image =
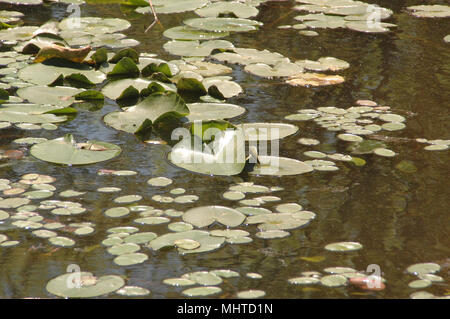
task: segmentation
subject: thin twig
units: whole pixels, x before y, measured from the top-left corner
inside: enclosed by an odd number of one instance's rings
[[[159,23],[159,20],[154,9],[153,5],[151,0],[148,0],[150,7],[154,17],[154,21],[151,24],[145,31],[146,34],[156,23]]]

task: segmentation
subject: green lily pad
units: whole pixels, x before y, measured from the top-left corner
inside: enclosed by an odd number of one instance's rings
[[[288,230],[303,227],[309,224],[311,220],[315,218],[315,214],[311,212],[303,211],[298,212],[288,213],[259,214],[261,215],[248,216],[246,220],[246,224],[259,224],[257,228],[261,231],[278,230]]]
[[[94,277],[90,272],[80,272],[78,273],[69,273],[61,275],[52,279],[47,283],[46,288],[47,291],[54,295],[65,298],[87,298],[101,296],[116,291],[125,285],[125,281],[120,276],[112,275],[103,276],[98,278]]]
[[[31,86],[29,87],[21,88],[17,90],[17,94],[22,98],[27,100],[31,103],[42,104],[49,104],[57,106],[68,106],[74,103],[75,99],[73,96],[82,92],[84,90],[70,87],[63,87],[57,86],[53,87],[43,86]]]
[[[194,272],[185,274],[181,277],[191,280],[200,285],[207,286],[213,286],[221,284],[223,282],[222,278],[211,272],[205,271],[197,271],[199,272]]]
[[[218,2],[211,3],[203,7],[196,10],[195,11],[196,14],[202,17],[217,17],[224,14],[232,14],[238,18],[244,18],[244,19],[253,17],[257,15],[259,10],[253,6],[248,4],[234,1],[230,2],[224,2],[220,1]]]
[[[408,285],[410,288],[419,289],[428,287],[432,285],[432,281],[424,279],[418,279],[420,280],[415,280],[409,283]]]
[[[0,209],[17,208],[21,206],[26,205],[30,202],[30,199],[26,198],[8,198],[6,199],[0,199]]]
[[[325,248],[327,250],[337,252],[341,252],[354,251],[362,249],[363,247],[360,243],[356,242],[336,242],[338,243],[334,243],[326,245]]]
[[[257,290],[251,289],[252,290],[247,290],[238,292],[236,295],[237,298],[244,299],[254,299],[263,297],[266,295],[265,291],[261,290]]]
[[[208,0],[183,0],[182,2],[175,0],[152,0],[153,5],[156,12],[160,14],[179,13],[187,11],[191,11],[202,7],[208,3]],[[136,8],[136,12],[146,14],[151,13],[151,10],[149,6],[144,7]]]
[[[227,129],[224,131],[220,131],[220,128],[212,127],[211,133],[215,133],[215,140],[204,146],[200,136],[202,135],[201,130],[198,135],[185,137],[173,147],[167,158],[175,165],[185,169],[199,173],[213,175],[226,175],[226,176],[239,174],[244,168],[245,164],[245,143],[242,130]],[[196,129],[200,125],[194,125],[194,133]],[[190,143],[193,138],[194,144]]]
[[[184,221],[193,225],[197,227],[205,227],[210,225],[216,221],[226,226],[231,227],[235,227],[240,225],[245,219],[245,215],[234,209],[222,206],[203,206],[191,209],[185,212],[182,217]]]
[[[109,143],[98,141],[89,141],[86,143],[79,143],[77,144],[71,134],[68,134],[63,137],[33,145],[30,151],[31,154],[38,159],[53,163],[71,165],[82,165],[95,163],[111,159],[119,155],[121,151],[120,147]]]
[[[316,284],[320,283],[320,279],[313,277],[309,277],[303,276],[305,277],[296,277],[288,279],[288,282],[292,284],[299,285],[307,285]]]
[[[168,278],[163,280],[163,283],[168,285],[175,286],[185,286],[194,285],[195,283],[195,282],[186,278]]]
[[[126,266],[138,264],[142,263],[148,259],[148,255],[141,253],[131,253],[127,254],[123,254],[118,256],[114,259],[114,263],[120,266]]]
[[[132,203],[138,201],[142,199],[142,196],[138,195],[124,195],[126,196],[121,196],[114,199],[113,201],[117,203],[123,204],[124,203]]]
[[[65,121],[69,118],[62,114],[69,114],[77,111],[70,107],[61,107],[48,105],[28,104],[24,103],[22,104],[6,104],[0,108],[0,115],[4,121],[6,120],[12,123],[26,123],[31,124],[52,123],[56,123]],[[17,139],[20,141],[29,141],[25,138],[23,139]]]
[[[273,65],[280,62],[289,62],[289,59],[280,54],[275,52],[271,52],[267,50],[260,50],[245,48],[234,48],[232,52],[226,52],[214,54],[212,57],[217,60],[230,63],[234,63],[243,65],[247,65],[257,63],[263,63],[269,65]]]
[[[271,239],[282,238],[286,237],[290,235],[290,233],[282,230],[266,230],[268,231],[263,231],[256,233],[256,237],[263,239]]]
[[[450,17],[450,6],[442,5],[418,5],[414,6],[410,6],[406,9],[410,10],[412,15],[416,17],[437,18],[439,18]]]
[[[223,32],[207,31],[201,30],[187,26],[177,26],[164,31],[163,35],[168,38],[175,40],[210,40],[217,39],[228,36],[230,32]]]
[[[164,44],[163,47],[168,53],[175,55],[191,57],[197,57],[206,56],[210,55],[213,50],[217,49],[226,50],[233,49],[234,47],[232,43],[228,41],[224,40],[209,40],[201,43],[197,40],[185,41],[181,41],[173,40]]]
[[[245,66],[245,71],[261,77],[271,78],[276,77],[283,77],[292,76],[301,73],[304,69],[298,65],[290,62],[282,61],[270,66],[263,63],[259,63],[249,64]]]
[[[437,272],[441,270],[441,266],[435,263],[419,263],[410,266],[407,268],[407,272],[413,274],[432,274]]]
[[[165,247],[174,246],[174,241],[181,239],[190,239],[196,241],[200,243],[200,247],[192,250],[186,250],[179,248],[178,249],[181,254],[196,253],[209,251],[217,249],[225,242],[225,238],[221,237],[217,237],[211,236],[208,231],[192,230],[190,231],[171,233],[162,235],[151,241],[148,245],[148,247],[153,249],[158,250]]]
[[[188,114],[189,110],[180,96],[172,92],[165,92],[163,93],[153,93],[138,104],[128,108],[122,112],[112,112],[107,114],[103,119],[106,124],[116,129],[125,131],[131,133],[136,133],[147,119],[153,123],[166,113],[172,112],[177,115],[183,116]]]
[[[157,236],[155,233],[151,232],[139,232],[126,237],[124,240],[125,243],[144,244],[149,242],[157,237]]]
[[[232,104],[222,103],[192,103],[187,105],[190,111],[189,115],[186,116],[191,122],[200,120],[202,121],[215,120],[230,119],[241,115],[246,112],[246,109],[240,106]]]
[[[120,244],[109,247],[107,251],[111,254],[114,255],[118,255],[129,254],[134,253],[140,250],[140,246],[134,243],[122,243],[124,244]]]
[[[89,17],[83,17],[79,18],[76,24],[73,23],[73,18],[64,18],[59,24],[59,28],[62,30],[83,31],[93,35],[109,33],[113,33],[121,31],[128,29],[132,24],[126,20],[117,18],[111,18]]]
[[[113,207],[115,208],[111,208],[105,211],[104,214],[109,217],[115,218],[122,217],[129,215],[130,211],[127,207]]]
[[[320,280],[321,284],[327,287],[338,287],[342,286],[346,284],[348,280],[345,276],[339,275],[326,275],[328,276],[323,276]]]
[[[98,84],[102,82],[106,79],[106,75],[102,72],[94,70],[93,68],[86,65],[59,59],[51,59],[45,61],[42,63],[32,64],[22,69],[18,73],[18,77],[23,81],[39,85],[47,85],[54,82],[60,75],[67,76],[75,73],[84,75],[91,83]]]
[[[0,40],[7,41],[24,41],[29,40],[34,37],[34,32],[35,32],[39,29],[38,27],[30,26],[19,26],[21,27],[17,27],[0,30]]]
[[[116,293],[123,296],[135,297],[140,296],[145,296],[150,294],[150,291],[147,289],[142,287],[134,286],[125,286],[115,292]]]
[[[218,287],[214,286],[206,286],[204,287],[200,287],[190,288],[183,291],[182,294],[188,297],[203,297],[208,296],[219,293],[223,290],[222,289]]]
[[[252,31],[257,30],[257,27],[262,25],[262,23],[257,21],[253,20],[238,18],[227,18],[211,17],[206,18],[194,18],[183,21],[186,25],[202,30],[210,31],[231,32],[229,31],[239,32]]]
[[[293,159],[281,157],[271,156],[265,156],[259,155],[258,157],[259,163],[253,169],[249,174],[256,175],[273,175],[277,176],[290,175],[294,175],[306,173],[313,171],[313,167],[303,162]]]
[[[124,91],[130,87],[134,88],[139,91],[146,89],[150,84],[155,83],[161,85],[164,89],[164,90],[176,92],[176,88],[172,85],[169,85],[164,83],[137,78],[138,79],[124,79],[111,82],[107,84],[103,87],[102,92],[105,96],[111,99],[116,100],[123,95]]]
[[[57,236],[55,237],[50,237],[49,240],[50,243],[56,246],[66,247],[70,247],[75,245],[75,241],[69,238],[61,236]]]

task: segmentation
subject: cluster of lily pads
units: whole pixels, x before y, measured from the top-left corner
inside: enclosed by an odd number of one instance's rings
[[[332,106],[326,107],[320,107],[316,109],[301,109],[296,113],[286,116],[285,119],[293,121],[307,121],[312,120],[321,127],[331,132],[337,132],[336,138],[351,143],[348,149],[352,154],[374,154],[386,157],[392,157],[397,155],[397,153],[387,148],[386,144],[379,140],[373,140],[379,138],[378,134],[384,131],[392,132],[404,129],[406,118],[393,112],[390,107],[378,105],[376,102],[368,100],[357,100],[356,105],[346,109]],[[437,140],[428,140],[424,138],[417,138],[415,142],[430,144],[424,147],[425,150],[447,150],[450,143],[450,140],[435,139]],[[320,159],[326,158],[345,161],[351,161],[355,159],[352,156],[340,154],[327,154],[316,151],[307,151],[303,155]],[[300,139],[299,143],[306,145],[318,145],[320,142],[316,140]]]
[[[80,236],[88,235],[94,232],[95,223],[87,222],[76,222],[65,224],[60,222],[60,218],[64,218],[64,216],[73,216],[85,213],[86,209],[80,203],[66,200],[50,200],[49,198],[55,195],[56,187],[51,184],[57,180],[52,176],[30,173],[22,176],[19,181],[13,182],[7,179],[1,179],[0,188],[4,197],[0,198],[0,219],[5,230],[18,228],[29,230],[34,237],[47,239],[52,246],[69,247],[76,245],[73,239],[57,233],[59,231]],[[58,196],[63,198],[80,197],[86,193],[73,190],[65,190],[58,193]],[[20,242],[16,240],[8,240],[7,236],[2,234],[1,246],[4,247],[18,245]],[[39,204],[35,203],[31,203],[31,201],[40,201]],[[46,218],[43,215],[50,215]],[[36,211],[42,211],[40,214]]]
[[[397,25],[380,21],[390,18],[393,13],[392,10],[381,7],[377,5],[364,3],[360,1],[348,0],[297,0],[295,1],[303,4],[292,7],[294,10],[310,12],[309,14],[296,16],[294,19],[302,22],[300,24],[279,26],[282,28],[292,28],[298,30],[300,34],[307,36],[316,36],[319,34],[315,31],[306,29],[327,29],[345,28],[359,32],[372,33],[380,33],[389,32],[392,27]]]

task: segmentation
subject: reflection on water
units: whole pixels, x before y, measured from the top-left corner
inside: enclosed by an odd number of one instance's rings
[[[17,248],[0,248],[0,297],[50,297],[43,288],[49,279],[63,273],[68,265],[74,263],[97,275],[116,274],[126,276],[128,285],[139,285],[151,290],[153,298],[180,297],[179,290],[162,284],[162,279],[179,276],[190,271],[227,268],[240,272],[241,278],[232,278],[221,286],[225,297],[233,297],[237,291],[252,288],[266,290],[268,298],[357,298],[361,297],[406,298],[414,291],[407,286],[415,277],[405,274],[406,267],[414,263],[446,260],[450,254],[448,206],[449,191],[448,170],[449,152],[426,152],[416,143],[387,142],[389,147],[399,153],[397,157],[389,158],[361,155],[368,163],[362,167],[340,163],[338,172],[318,172],[292,177],[214,177],[197,175],[174,167],[166,161],[167,146],[142,144],[131,135],[106,127],[101,121],[102,116],[118,107],[108,102],[102,110],[95,112],[80,112],[75,120],[60,126],[57,131],[29,133],[15,129],[1,130],[0,148],[7,149],[12,139],[27,136],[57,137],[69,132],[82,139],[98,139],[121,145],[122,155],[108,162],[84,167],[61,167],[30,159],[21,160],[20,165],[5,165],[0,168],[1,177],[15,180],[24,173],[33,172],[55,176],[58,191],[71,188],[90,192],[80,201],[89,213],[71,219],[75,221],[90,221],[96,224],[96,234],[77,240],[76,249],[67,248],[53,249],[26,231],[8,230],[8,236],[22,242]],[[276,29],[278,25],[293,23],[296,12],[290,10],[292,2],[272,2],[262,5],[258,20],[266,23],[259,32],[234,34],[229,39],[236,46],[276,51],[292,59],[317,59],[323,56],[331,56],[348,61],[352,67],[340,73],[348,80],[341,85],[317,88],[290,87],[273,80],[258,79],[233,65],[234,77],[247,93],[228,101],[248,108],[248,112],[234,121],[282,121],[285,116],[299,109],[325,106],[350,107],[358,99],[371,99],[401,112],[410,112],[405,130],[389,133],[389,136],[414,138],[449,139],[450,61],[449,45],[441,41],[450,29],[450,19],[417,19],[403,12],[406,6],[416,4],[412,1],[372,1],[395,11],[392,21],[398,25],[396,32],[385,34],[363,34],[347,30],[319,30],[319,37],[304,37],[291,30]],[[157,207],[183,209],[203,205],[231,205],[220,196],[232,182],[249,181],[268,186],[280,185],[286,189],[275,194],[287,202],[296,202],[318,215],[307,228],[293,231],[292,235],[283,239],[268,240],[256,239],[250,244],[226,246],[212,253],[182,256],[171,250],[150,254],[149,261],[137,266],[121,268],[113,264],[111,255],[99,244],[106,236],[105,230],[118,224],[104,217],[103,211],[112,206],[113,194],[106,195],[95,192],[98,187],[113,186],[123,188],[122,194],[139,194],[145,197],[139,204]],[[345,266],[364,271],[371,264],[379,264],[388,282],[386,290],[376,293],[363,293],[351,288],[300,287],[287,284],[287,280],[309,270],[321,271],[326,267]],[[345,152],[345,142],[336,141],[334,134],[319,128],[312,122],[296,122],[301,132],[280,141],[280,155],[304,160],[303,152],[312,148],[295,143],[300,136],[315,138],[322,142],[316,150]],[[138,50],[156,53],[163,59],[175,59],[160,48],[167,40],[162,35],[163,29],[156,25],[147,35],[143,33],[151,17],[133,14],[125,15],[134,25],[126,34],[142,42]],[[166,176],[175,180],[173,187],[186,187],[187,193],[201,196],[194,205],[160,204],[150,200],[151,196],[164,192],[150,187],[145,182],[151,176]],[[37,24],[54,17],[60,19],[65,15],[64,6],[53,5],[39,10],[17,8],[27,14],[26,23]],[[322,249],[326,244],[337,241],[359,241],[364,247],[361,251],[349,253],[332,253]],[[83,15],[124,17],[118,5],[96,6],[83,6]],[[132,178],[96,175],[99,168],[136,170],[140,175]],[[160,16],[164,29],[176,26],[193,13]],[[427,291],[440,295],[448,292],[448,267],[439,273],[447,283],[428,287]],[[416,165],[417,173],[404,173],[395,167],[405,159]],[[166,225],[141,227],[144,231],[167,232]],[[246,272],[258,272],[264,276],[257,280],[244,277]],[[318,262],[306,261],[300,257],[322,256]],[[134,218],[123,218],[123,224],[130,225]]]

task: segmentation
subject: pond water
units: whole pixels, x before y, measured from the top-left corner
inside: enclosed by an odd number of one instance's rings
[[[342,84],[318,87],[296,87],[288,85],[278,78],[264,79],[245,72],[241,66],[232,64],[234,80],[242,86],[244,93],[226,101],[246,108],[247,112],[230,122],[282,122],[297,125],[300,131],[279,141],[281,156],[302,160],[310,160],[302,153],[310,150],[347,153],[346,143],[336,138],[337,133],[325,130],[312,121],[288,121],[283,118],[302,109],[314,109],[325,106],[352,107],[358,99],[373,100],[407,118],[406,129],[380,134],[400,139],[385,140],[386,146],[398,154],[394,157],[384,157],[371,154],[355,155],[367,161],[363,166],[338,161],[339,171],[315,172],[291,176],[208,176],[186,171],[171,164],[167,159],[170,146],[141,143],[133,134],[118,131],[103,124],[103,116],[118,109],[114,101],[106,99],[102,110],[79,112],[74,120],[60,124],[55,131],[29,131],[12,128],[0,130],[0,149],[17,149],[13,139],[31,136],[52,139],[70,133],[80,140],[102,140],[122,147],[121,155],[106,162],[82,166],[63,166],[51,164],[28,156],[18,160],[1,159],[0,177],[17,182],[23,174],[36,173],[54,176],[57,190],[73,189],[87,193],[72,200],[81,203],[88,211],[77,216],[50,217],[65,223],[90,222],[95,223],[95,233],[86,236],[66,235],[76,240],[75,247],[54,249],[46,240],[32,236],[29,230],[6,227],[7,223],[0,224],[0,232],[21,243],[13,247],[0,247],[0,298],[54,297],[44,289],[49,280],[66,272],[68,265],[75,264],[97,276],[121,275],[128,284],[150,289],[149,298],[184,298],[181,292],[184,288],[165,285],[162,280],[201,270],[230,269],[239,273],[241,277],[228,279],[221,285],[222,291],[211,298],[235,298],[237,292],[249,289],[264,290],[267,298],[407,298],[417,290],[407,285],[417,278],[405,271],[407,267],[416,263],[432,262],[442,265],[439,274],[445,280],[423,289],[437,296],[449,295],[450,289],[449,156],[449,151],[427,151],[415,138],[449,139],[450,107],[450,44],[444,42],[443,37],[450,33],[450,19],[416,18],[405,12],[407,6],[416,5],[418,1],[368,1],[393,10],[394,15],[387,21],[398,25],[391,33],[367,34],[344,29],[319,29],[319,36],[311,37],[300,35],[297,30],[276,28],[281,25],[298,23],[292,18],[300,13],[293,10],[294,1],[271,1],[261,4],[256,20],[265,23],[255,32],[234,33],[225,38],[236,46],[278,52],[294,61],[302,59],[316,60],[328,55],[347,61],[351,67],[337,73],[347,80]],[[259,185],[280,186],[285,189],[270,194],[281,198],[283,203],[297,203],[318,215],[307,227],[290,231],[290,236],[278,239],[259,239],[252,235],[253,242],[244,244],[226,245],[212,252],[181,255],[174,249],[155,251],[140,249],[150,258],[143,263],[126,267],[115,265],[113,257],[101,243],[106,237],[108,228],[124,225],[135,225],[136,213],[117,219],[105,217],[104,210],[119,205],[112,202],[117,196],[135,194],[143,196],[137,205],[149,205],[157,208],[182,210],[207,205],[240,206],[220,196],[237,182],[253,182]],[[193,12],[159,15],[162,26],[156,25],[147,33],[143,32],[153,18],[147,15],[121,11],[119,4],[90,4],[81,5],[82,16],[116,17],[129,20],[133,26],[123,33],[142,43],[135,48],[140,52],[151,52],[168,61],[180,58],[164,51],[162,46],[169,40],[162,35],[164,30],[181,25],[183,20],[197,16]],[[350,285],[334,288],[318,285],[304,286],[288,284],[288,279],[300,276],[303,271],[322,271],[328,267],[350,267],[364,272],[370,264],[379,265],[387,288],[379,292],[360,290]],[[68,15],[65,5],[56,4],[34,7],[1,5],[0,9],[13,9],[25,13],[23,20],[26,25],[39,25],[53,18],[59,20]],[[199,196],[199,200],[190,204],[158,203],[150,198],[156,194],[167,195],[172,188],[185,188],[187,193]],[[343,241],[360,242],[364,248],[351,252],[334,252],[323,249],[328,244]],[[171,178],[174,182],[168,187],[151,187],[145,182],[156,175]],[[137,171],[135,176],[97,175],[100,169]],[[168,232],[167,224],[138,226],[140,230],[163,234]],[[318,146],[305,146],[296,142],[301,137],[315,138],[321,142]],[[96,192],[97,187],[117,186],[123,191],[111,194]],[[398,164],[406,160],[416,168],[408,172],[400,170]],[[242,225],[238,228],[255,234],[256,225]],[[281,202],[270,202],[261,206],[272,210]],[[248,278],[246,273],[261,273],[261,279]],[[225,228],[214,223],[208,230]],[[125,298],[111,293],[108,298]],[[445,0],[431,4],[446,4]],[[246,198],[261,196],[249,194]],[[178,216],[170,221],[182,220]],[[55,195],[52,199],[63,199]]]

